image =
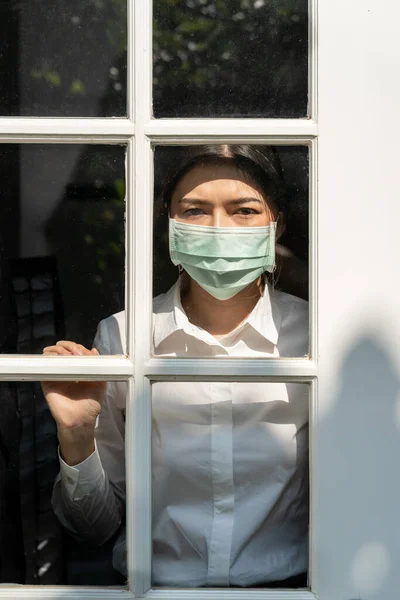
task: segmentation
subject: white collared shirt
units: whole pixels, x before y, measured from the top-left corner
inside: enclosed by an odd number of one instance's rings
[[[306,384],[274,382],[169,382],[153,382],[152,391],[153,439],[152,444],[153,510],[153,585],[189,587],[194,586],[248,586],[284,579],[306,571],[308,563],[308,388]],[[216,339],[206,331],[190,323],[180,303],[177,285],[154,301],[153,330],[154,354],[163,356],[302,357],[308,352],[308,306],[304,301],[266,287],[263,295],[245,322],[228,335]],[[114,533],[123,521],[125,498],[124,429],[126,383],[109,383],[105,402],[96,429],[96,451],[80,465],[69,467],[60,458],[60,473],[54,485],[53,506],[62,523],[77,537],[103,543]],[[124,347],[124,313],[120,313],[100,323],[94,344],[101,354],[119,354]],[[114,551],[114,565],[122,572],[126,572],[124,532]]]

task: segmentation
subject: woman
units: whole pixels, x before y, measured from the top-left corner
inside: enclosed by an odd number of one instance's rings
[[[153,426],[153,584],[167,586],[224,586],[302,587],[306,585],[308,512],[308,393],[305,385],[277,383],[171,382],[154,382],[152,388]],[[284,192],[278,159],[271,148],[262,146],[225,145],[192,147],[166,178],[160,197],[168,212],[170,256],[182,273],[176,285],[154,300],[153,337],[154,355],[193,357],[257,357],[304,356],[308,349],[307,303],[273,288],[268,279],[275,269],[275,244],[284,230]],[[123,521],[125,497],[124,438],[125,383],[53,382],[43,384],[48,404],[57,423],[60,446],[60,473],[54,486],[53,505],[62,523],[75,535],[102,544],[116,532]],[[92,351],[68,340],[44,349],[45,354],[82,355],[123,353],[124,343],[124,314],[120,313],[100,323]],[[114,551],[114,566],[125,572],[124,532]]]

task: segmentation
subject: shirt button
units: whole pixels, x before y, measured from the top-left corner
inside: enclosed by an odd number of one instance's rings
[[[67,478],[67,482],[70,484],[74,484],[74,481],[72,477],[68,476]]]

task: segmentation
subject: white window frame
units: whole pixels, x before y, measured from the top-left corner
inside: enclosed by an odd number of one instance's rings
[[[65,380],[124,380],[129,382],[126,423],[128,563],[129,581],[128,589],[103,587],[30,586],[0,585],[0,599],[32,598],[61,599],[109,599],[148,598],[152,600],[250,600],[311,600],[317,597],[315,592],[307,591],[216,589],[151,589],[151,382],[158,380],[290,381],[308,383],[310,388],[311,473],[315,471],[315,457],[312,449],[316,434],[317,412],[317,228],[317,105],[316,36],[317,0],[309,0],[309,119],[152,119],[152,0],[128,0],[128,118],[0,118],[0,143],[83,144],[127,144],[127,242],[126,267],[127,356],[107,357],[56,357],[3,355],[0,359],[0,380],[8,381]],[[206,142],[221,143],[260,143],[278,145],[304,145],[309,147],[310,181],[310,311],[311,333],[309,359],[235,360],[234,364],[223,359],[203,360],[151,358],[153,155],[153,145],[201,144]],[[316,485],[314,475],[311,479],[311,527],[310,562],[311,588],[317,572],[316,535],[318,523],[316,501]]]

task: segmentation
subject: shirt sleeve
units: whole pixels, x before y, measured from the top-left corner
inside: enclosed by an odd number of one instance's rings
[[[60,471],[55,481],[52,498],[53,509],[63,526],[77,539],[99,545],[105,543],[117,530],[123,521],[125,513],[125,458],[124,445],[126,384],[122,382],[110,382],[107,387],[105,400],[95,428],[95,451],[79,465],[68,466],[59,455]],[[94,344],[101,354],[112,354],[112,347],[106,321],[102,321],[99,325]]]

